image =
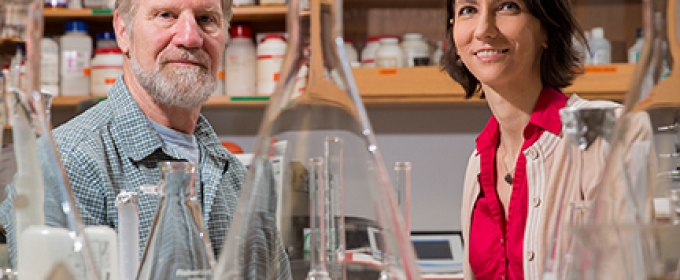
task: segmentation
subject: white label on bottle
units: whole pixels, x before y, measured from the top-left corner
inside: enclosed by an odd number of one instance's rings
[[[382,56],[380,57],[376,57],[376,65],[377,67],[386,68],[394,68],[399,67],[402,65],[401,60],[400,62],[401,58],[397,56]]]
[[[225,71],[226,71],[225,83],[227,95],[250,95],[255,94],[256,88],[256,60],[254,56],[230,55],[226,59]]]
[[[85,77],[86,75],[85,71],[89,68],[90,62],[90,58],[85,53],[77,51],[63,51],[62,54],[61,73],[63,78],[72,78]]]
[[[42,53],[41,62],[41,82],[44,84],[58,84],[59,80],[59,58],[57,53]]]
[[[95,95],[106,95],[115,82],[119,75],[123,73],[123,66],[117,66],[109,65],[107,66],[93,66],[91,73],[91,93]]]
[[[271,95],[275,89],[276,83],[279,77],[279,73],[282,65],[284,55],[259,55],[257,63],[257,88],[258,94],[263,95]]]
[[[594,50],[593,53],[591,63],[594,64],[607,64],[611,63],[611,55],[609,51],[605,50]]]
[[[233,3],[234,6],[247,5],[255,5],[255,1],[253,0],[234,0]]]

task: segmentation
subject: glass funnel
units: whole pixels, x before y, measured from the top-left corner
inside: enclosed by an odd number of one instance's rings
[[[585,225],[575,232],[584,245],[579,257],[582,264],[583,279],[677,279],[680,275],[678,264],[680,259],[680,233],[677,221],[678,208],[671,205],[674,186],[667,177],[678,168],[678,144],[676,115],[680,107],[680,52],[678,29],[679,0],[643,0],[644,44],[643,51],[634,71],[624,104],[624,111],[618,122],[612,141],[612,148],[598,193],[592,205],[589,218]]]
[[[409,236],[372,129],[347,62],[344,57],[342,33],[342,0],[310,0],[310,12],[301,12],[298,0],[290,0],[287,27],[289,45],[278,83],[261,125],[254,156],[227,239],[216,269],[216,279],[305,279],[311,270],[325,268],[330,279],[379,279],[384,266],[388,266],[392,279],[419,279],[420,275]],[[306,252],[305,239],[311,233],[321,237],[314,249],[315,263],[310,269],[310,256]],[[312,221],[322,232],[317,235],[310,228],[310,218],[323,213],[323,218]],[[323,204],[311,210],[309,205],[317,205],[320,200]],[[317,256],[324,256],[320,264],[316,262]],[[310,200],[310,191],[318,192]],[[322,172],[315,171],[321,165]]]
[[[195,190],[197,164],[189,162],[162,162],[160,165],[162,176],[159,184],[162,197],[153,223],[151,232],[139,267],[138,280],[195,279],[211,279],[215,263],[208,235],[203,225],[203,221]]]
[[[7,108],[12,131],[17,168],[13,183],[7,187],[9,197],[1,204],[0,220],[7,231],[10,255],[15,267],[22,279],[44,279],[57,268],[64,270],[75,279],[99,279],[100,275],[92,256],[89,243],[85,236],[74,198],[51,133],[51,126],[48,111],[49,102],[40,92],[40,42],[43,35],[43,0],[2,0],[0,4],[0,63],[9,66],[6,79],[7,89],[3,94],[0,117],[4,124],[5,108]]]

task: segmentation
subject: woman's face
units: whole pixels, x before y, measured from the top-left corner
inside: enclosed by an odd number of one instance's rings
[[[455,0],[454,7],[453,39],[456,47],[456,51],[462,61],[474,76],[484,85],[502,85],[510,83],[523,83],[540,81],[540,59],[547,42],[540,21],[527,10],[524,0]]]

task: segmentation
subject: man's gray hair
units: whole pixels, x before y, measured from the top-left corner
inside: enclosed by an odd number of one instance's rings
[[[115,0],[115,9],[117,10],[127,26],[131,26],[132,20],[137,11],[137,3],[140,1],[154,1],[152,0]],[[224,18],[225,30],[228,26],[233,14],[232,7],[232,0],[219,0],[221,1]]]

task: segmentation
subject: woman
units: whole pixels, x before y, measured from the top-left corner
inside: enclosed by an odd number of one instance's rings
[[[443,59],[444,68],[452,78],[462,85],[468,98],[479,93],[486,98],[493,115],[477,139],[476,150],[470,158],[465,180],[461,216],[466,254],[465,271],[466,279],[540,279],[551,232],[550,223],[557,211],[556,195],[565,169],[565,140],[561,135],[560,109],[566,106],[614,105],[610,102],[591,102],[575,97],[569,98],[559,90],[570,85],[580,69],[579,53],[572,45],[572,38],[585,42],[582,30],[574,17],[568,0],[447,0],[448,17],[447,36],[449,47]],[[569,174],[575,178],[589,178],[575,183],[567,199],[591,199],[594,182],[604,166],[602,152],[596,148],[594,152],[586,152],[580,160],[593,164]]]

